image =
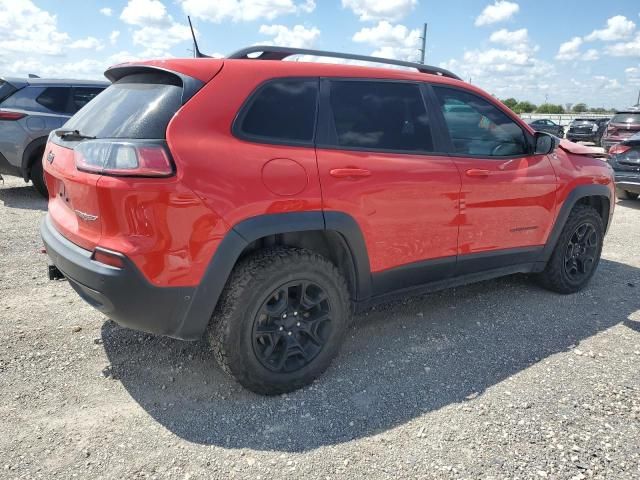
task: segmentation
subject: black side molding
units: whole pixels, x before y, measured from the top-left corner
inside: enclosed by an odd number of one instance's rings
[[[205,330],[230,274],[243,251],[251,242],[270,235],[294,232],[333,230],[343,237],[351,253],[356,275],[357,298],[369,298],[371,290],[371,277],[367,252],[363,236],[355,220],[344,213],[313,211],[311,212],[297,212],[261,215],[247,219],[234,226],[227,234],[218,247],[201,281],[194,294],[193,299],[179,329],[181,338],[198,339]]]

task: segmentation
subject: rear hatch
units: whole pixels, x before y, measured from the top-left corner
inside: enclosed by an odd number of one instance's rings
[[[127,66],[114,68],[106,73],[113,83],[78,112],[59,130],[51,133],[45,152],[44,164],[49,196],[49,215],[56,229],[73,243],[90,250],[98,245],[102,234],[105,209],[112,209],[107,195],[100,194],[98,184],[103,175],[153,177],[169,176],[175,172],[166,144],[165,135],[167,125],[179,109],[204,83],[191,77],[148,66]],[[168,169],[162,170],[162,162],[168,163]]]
[[[640,131],[640,112],[621,112],[613,116],[608,126],[606,135],[609,136],[621,138],[628,138]]]
[[[597,124],[593,121],[584,119],[575,119],[571,124],[569,129],[569,133],[584,134],[582,135],[592,134],[597,132],[598,128]]]

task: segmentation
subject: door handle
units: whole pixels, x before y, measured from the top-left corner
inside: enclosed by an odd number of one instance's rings
[[[472,177],[485,177],[489,176],[490,172],[489,170],[483,169],[470,169],[466,171],[466,175]]]
[[[355,168],[339,168],[330,170],[330,175],[336,178],[348,178],[363,177],[367,177],[371,176],[371,171],[365,169]]]

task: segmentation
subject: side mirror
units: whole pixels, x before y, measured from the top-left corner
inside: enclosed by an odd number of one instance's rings
[[[538,155],[544,155],[552,153],[556,149],[560,143],[560,139],[550,134],[542,132],[535,132],[535,146],[534,153]]]

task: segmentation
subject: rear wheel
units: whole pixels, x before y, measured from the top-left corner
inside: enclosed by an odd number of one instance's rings
[[[618,198],[620,199],[627,200],[635,200],[640,196],[638,195],[640,194],[621,189],[616,189],[616,193]]]
[[[310,383],[327,368],[340,347],[350,315],[349,295],[345,280],[334,265],[322,256],[308,250],[285,248],[278,248],[257,253],[242,260],[235,268],[223,293],[209,328],[208,337],[217,359],[223,369],[245,387],[257,393],[271,395],[292,391]]]
[[[586,205],[577,205],[573,209],[559,238],[551,257],[546,266],[545,270],[539,274],[539,280],[544,287],[555,292],[567,294],[582,290],[588,283],[595,272],[600,259],[604,234],[604,227],[601,217],[595,209]]]
[[[43,197],[48,198],[48,190],[44,178],[44,174],[42,161],[42,157],[44,153],[44,148],[34,154],[34,158],[31,169],[30,176],[34,187]]]

